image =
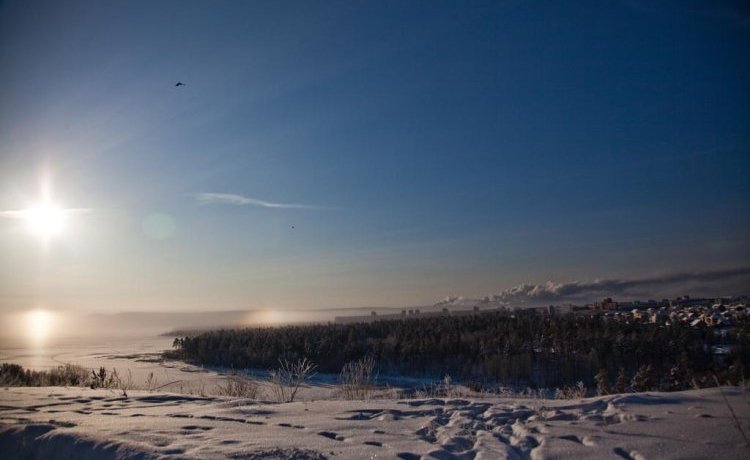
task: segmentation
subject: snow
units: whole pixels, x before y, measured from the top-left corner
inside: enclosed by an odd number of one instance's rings
[[[31,347],[25,340],[0,337],[0,363],[5,362],[22,365],[25,369],[40,370],[48,370],[67,363],[78,365],[88,369],[96,370],[104,366],[109,373],[115,368],[123,378],[131,378],[138,386],[144,386],[149,374],[153,379],[153,387],[162,387],[163,391],[186,393],[216,392],[217,385],[222,383],[224,379],[219,372],[177,361],[163,361],[160,356],[163,351],[171,348],[173,337],[139,335],[107,338],[97,337],[73,337],[49,339],[43,348]]]
[[[709,389],[672,393],[647,393],[616,395],[576,400],[559,400],[488,398],[345,401],[329,399],[285,403],[140,391],[130,392],[127,398],[115,391],[80,388],[0,388],[0,457],[9,459],[32,458],[125,459],[224,458],[261,459],[565,459],[633,459],[748,458],[750,454],[722,396],[723,391],[746,433],[750,433],[750,392],[739,388]]]

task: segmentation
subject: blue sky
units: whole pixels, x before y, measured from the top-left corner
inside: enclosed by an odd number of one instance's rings
[[[40,307],[100,310],[150,310],[331,307],[428,304],[449,295],[484,296],[527,282],[621,279],[747,266],[750,253],[750,87],[750,15],[737,2],[535,2],[31,2],[11,1],[0,4],[0,210],[22,209],[37,199],[40,181],[48,181],[59,205],[92,210],[70,218],[65,232],[42,244],[11,219],[0,219],[0,309]],[[207,192],[238,197],[207,200]]]

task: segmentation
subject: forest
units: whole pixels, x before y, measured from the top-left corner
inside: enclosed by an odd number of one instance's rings
[[[454,379],[481,388],[504,386],[540,388],[557,388],[575,385],[579,382],[636,391],[651,390],[677,390],[712,385],[718,378],[722,383],[741,384],[750,366],[750,336],[747,325],[740,325],[720,338],[714,329],[707,327],[692,327],[678,323],[668,326],[637,322],[627,323],[608,320],[598,315],[515,315],[505,312],[484,312],[473,315],[454,317],[428,317],[354,324],[329,324],[216,330],[175,338],[172,350],[164,356],[199,365],[235,369],[273,369],[282,360],[310,359],[321,373],[339,373],[346,364],[364,358],[373,358],[381,377],[390,375],[437,378],[449,375]],[[732,353],[718,358],[711,353],[711,343],[732,344]]]

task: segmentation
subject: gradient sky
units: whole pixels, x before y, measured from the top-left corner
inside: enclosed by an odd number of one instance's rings
[[[526,2],[188,1],[8,1],[0,3],[0,210],[24,209],[38,200],[41,184],[48,181],[57,204],[92,211],[71,216],[64,233],[45,243],[13,219],[0,219],[0,309],[63,308],[95,311],[383,306],[432,303],[448,295],[485,296],[527,282],[633,278],[749,265],[750,251],[750,16],[743,2],[631,1]]]

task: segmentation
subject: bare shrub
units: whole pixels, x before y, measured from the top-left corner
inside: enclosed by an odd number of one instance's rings
[[[292,402],[301,386],[310,380],[315,373],[317,366],[306,358],[292,362],[285,360],[279,360],[279,368],[275,370],[271,371],[271,390],[276,401],[281,402]]]
[[[127,391],[134,388],[133,377],[129,368],[126,379],[120,376],[116,368],[113,368],[111,372],[108,372],[104,367],[100,367],[99,372],[91,370],[89,385],[91,389],[115,389],[120,391],[123,397],[128,398]]]
[[[134,388],[134,384],[133,380],[132,373],[129,368],[127,371],[127,376],[121,378],[117,373],[116,369],[113,369],[113,375],[115,376],[117,384],[116,388],[120,391],[122,396],[127,399],[128,395],[127,392]]]
[[[238,375],[234,375],[227,378],[224,384],[218,384],[218,391],[219,395],[228,396],[237,398],[258,399],[262,396],[262,391],[259,385],[252,379]]]
[[[555,399],[581,399],[586,397],[587,390],[583,382],[579,381],[575,386],[566,386],[561,388],[557,388],[555,392]]]
[[[375,371],[375,362],[373,356],[369,356],[359,360],[346,363],[343,368],[339,376],[340,385],[340,392],[344,399],[355,400],[370,399],[374,393],[376,376]]]

